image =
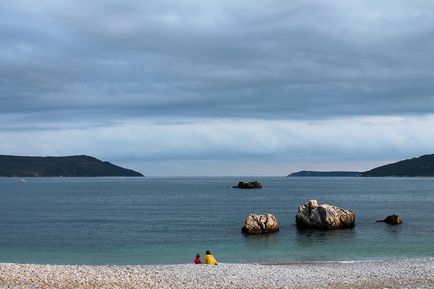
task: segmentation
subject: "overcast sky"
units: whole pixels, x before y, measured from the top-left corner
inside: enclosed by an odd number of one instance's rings
[[[366,1],[286,1],[161,1],[15,0],[0,2],[0,154],[55,156],[85,154],[138,170],[146,175],[284,175],[296,170],[365,170],[389,162],[434,152],[434,1]]]

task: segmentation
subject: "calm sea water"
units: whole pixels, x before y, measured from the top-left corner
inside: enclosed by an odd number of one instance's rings
[[[227,188],[239,181],[254,178],[28,178],[26,183],[21,183],[15,178],[0,178],[0,262],[18,262],[72,264],[150,264],[191,263],[196,252],[203,254],[205,250],[210,249],[220,262],[284,262],[297,261],[378,259],[434,256],[434,178],[265,178],[257,178],[265,187],[259,190],[242,190]],[[355,229],[326,232],[298,231],[294,224],[297,207],[310,199],[317,199],[319,203],[329,203],[352,210],[357,216]],[[271,212],[277,217],[282,227],[277,234],[265,236],[247,237],[241,234],[241,229],[247,216],[251,213]],[[393,213],[400,214],[404,222],[401,226],[391,226],[375,221]]]

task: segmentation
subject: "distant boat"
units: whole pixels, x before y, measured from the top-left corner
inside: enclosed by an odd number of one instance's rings
[[[21,183],[25,183],[28,182],[24,179],[20,179],[19,182]]]

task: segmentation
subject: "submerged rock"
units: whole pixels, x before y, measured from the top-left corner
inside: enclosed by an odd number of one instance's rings
[[[274,215],[267,213],[259,215],[255,214],[250,214],[246,219],[244,227],[242,228],[242,232],[248,235],[257,234],[264,234],[277,232],[279,229],[279,223]]]
[[[327,204],[318,205],[316,200],[310,200],[309,202],[299,207],[298,212],[296,216],[296,223],[299,228],[309,228],[323,230],[333,230],[337,229],[350,228],[355,226],[355,214],[351,211]]]
[[[234,186],[233,187],[233,188],[248,189],[255,189],[262,188],[262,184],[260,182],[256,181],[253,181],[249,182],[239,182],[238,185]]]
[[[399,215],[398,215],[395,214],[387,216],[384,220],[380,220],[376,222],[384,222],[391,225],[397,225],[402,223],[402,220],[401,220]]]

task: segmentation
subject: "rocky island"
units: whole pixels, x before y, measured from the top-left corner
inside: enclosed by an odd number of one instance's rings
[[[142,174],[133,170],[123,168],[106,161],[102,161],[90,156],[83,155],[58,157],[15,156],[9,155],[0,155],[0,177],[57,177],[61,176],[66,177],[90,177],[113,176],[144,177]]]

